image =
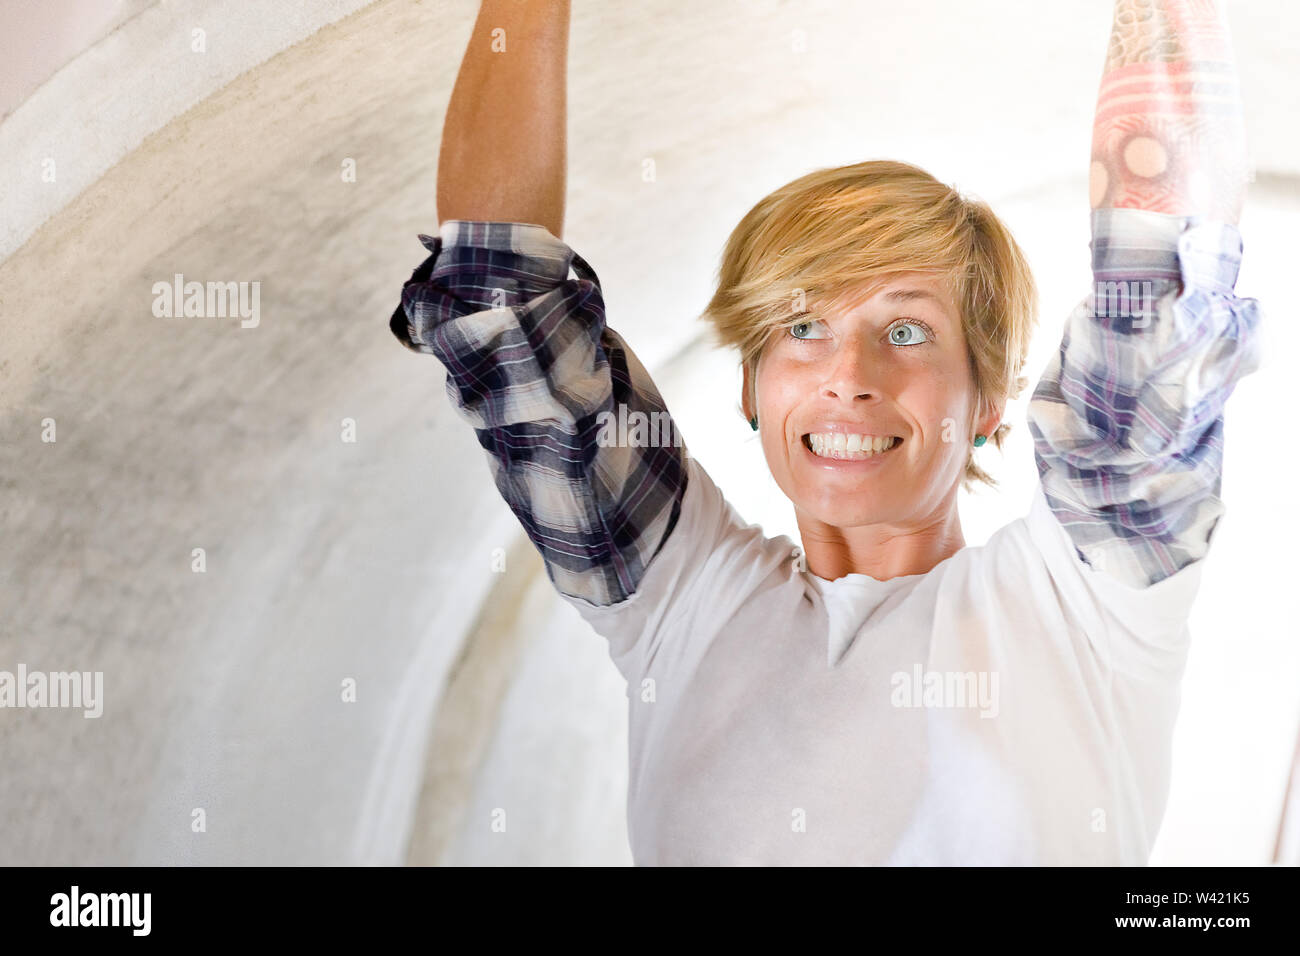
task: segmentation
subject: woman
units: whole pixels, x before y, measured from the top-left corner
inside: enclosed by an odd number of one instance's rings
[[[430,254],[407,283],[390,328],[403,343],[444,363],[451,399],[486,449],[496,484],[544,558],[553,585],[606,640],[630,691],[629,831],[636,863],[1145,864],[1164,810],[1188,616],[1218,517],[1224,404],[1237,380],[1257,366],[1257,303],[1232,294],[1242,246],[1236,225],[1247,181],[1240,104],[1225,25],[1208,2],[1119,0],[1094,131],[1091,187],[1094,293],[1073,315],[1029,405],[1040,484],[1030,511],[977,548],[965,547],[956,506],[959,485],[988,479],[973,450],[1004,435],[1004,403],[1018,393],[1037,297],[1021,250],[992,212],[905,163],[869,162],[808,174],[760,201],[731,234],[707,317],[743,362],[742,406],[777,483],[793,503],[803,546],[744,524],[677,438],[643,426],[668,410],[623,338],[607,327],[596,273],[562,241],[567,3],[484,2],[450,103],[439,164],[439,236],[421,237]]]

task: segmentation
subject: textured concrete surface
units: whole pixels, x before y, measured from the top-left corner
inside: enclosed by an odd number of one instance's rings
[[[549,592],[527,552],[496,574],[494,554],[520,555],[518,525],[495,493],[473,435],[450,411],[435,361],[402,351],[385,327],[401,284],[424,254],[414,234],[434,231],[433,183],[441,119],[476,5],[469,1],[381,0],[344,17],[344,3],[206,4],[207,35],[228,38],[223,64],[150,54],[175,7],[149,8],[67,63],[0,124],[0,206],[12,253],[0,265],[0,669],[103,671],[104,716],[57,709],[0,711],[0,863],[623,862],[624,691],[597,638]],[[942,4],[922,18],[903,5],[757,2],[606,4],[576,0],[570,68],[570,199],[566,238],[600,273],[612,321],[656,374],[692,448],[747,517],[786,532],[789,518],[735,409],[735,363],[695,342],[717,255],[733,223],[766,191],[811,168],[877,156],[905,157],[996,204],[1028,250],[1043,288],[1044,312],[1034,360],[1040,366],[1088,279],[1084,168],[1108,14],[1103,3]],[[1230,406],[1226,520],[1196,613],[1169,815],[1158,862],[1258,862],[1268,857],[1296,726],[1297,610],[1286,545],[1300,528],[1287,508],[1297,452],[1276,430],[1290,406],[1289,373],[1273,365],[1240,390]],[[1297,208],[1294,55],[1277,38],[1300,35],[1300,13],[1279,1],[1232,5],[1259,181],[1243,224],[1248,254],[1239,288],[1272,306],[1275,357],[1300,347],[1287,315],[1288,236]],[[195,281],[260,282],[260,323],[153,315],[153,285],[179,273]],[[1004,492],[962,501],[968,543],[1022,512],[1033,470],[1022,425],[999,470]],[[41,183],[42,156],[85,178],[79,187]],[[509,811],[508,840],[488,829],[495,808]],[[116,99],[88,96],[122,76]]]
[[[0,118],[6,117],[63,67],[138,13],[153,5],[154,0],[62,0],[53,16],[47,0],[6,0],[3,24],[6,36],[6,65],[0,76]]]
[[[0,93],[9,95],[2,112],[12,111],[0,126],[0,207],[0,259],[9,255],[54,211],[64,206],[168,121],[280,51],[373,0],[314,0],[308,3],[249,4],[235,0],[188,0],[178,3],[149,0],[61,0],[57,3],[14,0],[0,10],[6,39],[5,84]],[[14,105],[20,91],[40,82],[31,97]],[[75,43],[97,39],[78,56]],[[9,56],[10,43],[17,55]]]

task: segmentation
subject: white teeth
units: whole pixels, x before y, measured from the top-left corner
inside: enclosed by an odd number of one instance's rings
[[[899,440],[891,436],[875,436],[856,434],[850,435],[840,432],[834,433],[813,433],[808,436],[809,443],[814,453],[820,457],[854,460],[864,459],[892,448]]]

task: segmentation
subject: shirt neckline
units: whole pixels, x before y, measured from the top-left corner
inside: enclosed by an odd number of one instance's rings
[[[884,580],[859,572],[852,572],[833,580],[824,578],[810,571],[806,572],[822,590],[846,583],[858,584],[868,587],[883,586],[917,580],[926,577],[966,550],[971,546],[967,545],[940,561],[928,571],[914,574],[897,576]]]

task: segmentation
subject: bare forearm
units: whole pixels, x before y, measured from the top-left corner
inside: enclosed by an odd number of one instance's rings
[[[1222,9],[1215,0],[1117,0],[1107,60],[1100,90],[1093,135],[1090,189],[1092,207],[1135,208],[1179,215],[1199,215],[1236,224],[1244,200],[1248,171],[1244,124],[1235,63]]]
[[[570,0],[483,0],[454,88],[444,124],[438,167],[437,202],[439,220],[471,219],[537,223],[560,237],[564,218],[566,162],[566,86]]]

